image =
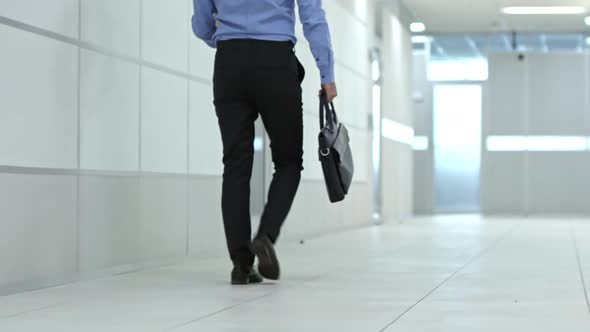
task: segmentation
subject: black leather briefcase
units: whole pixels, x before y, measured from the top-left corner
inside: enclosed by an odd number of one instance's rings
[[[354,167],[348,131],[344,125],[338,121],[333,103],[328,103],[326,95],[320,95],[320,121],[319,148],[319,156],[330,201],[334,203],[342,201],[348,193],[352,183]]]

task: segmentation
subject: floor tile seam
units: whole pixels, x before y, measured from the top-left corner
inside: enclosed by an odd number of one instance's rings
[[[215,257],[211,257],[191,259],[183,259],[176,262],[172,262],[159,266],[140,268],[129,271],[118,273],[102,278],[91,280],[82,280],[80,283],[92,281],[114,279],[118,277],[125,277],[129,278],[138,273],[149,271],[154,271],[163,268],[169,268],[174,266],[187,264],[187,262],[213,259],[212,260],[222,259],[221,254]],[[8,319],[42,311],[65,306],[68,304],[75,303],[75,301],[71,301],[40,307],[10,315],[0,316],[0,320],[4,319]],[[264,295],[264,296],[251,299],[245,301],[222,309],[217,312],[206,315],[198,319],[191,321],[192,322],[207,318],[214,315],[236,307],[240,305],[255,301],[271,295],[274,291]],[[335,271],[331,271],[304,281],[300,284],[305,284],[319,279]],[[365,230],[369,227],[360,227],[362,228],[351,229],[334,235],[341,235],[347,233],[353,233]],[[326,234],[315,237],[314,240],[326,237],[326,238],[335,234]],[[68,284],[57,286],[58,287],[67,287]],[[396,251],[404,247],[405,245],[396,248]],[[290,288],[294,288],[296,286],[291,284]],[[23,293],[30,293],[34,291],[28,291]],[[43,289],[39,290],[33,290],[36,291],[43,291]]]
[[[0,315],[0,323],[4,320],[10,319],[18,317],[25,316],[28,314],[39,312],[44,310],[57,308],[65,306],[68,303],[65,302],[61,303],[56,303],[49,305],[43,306],[29,310],[22,311],[14,314],[6,315]]]
[[[323,278],[332,274],[339,273],[349,270],[358,269],[358,267],[348,264],[344,266],[341,266],[337,268],[296,284],[291,285],[287,288],[276,289],[262,296],[245,301],[225,308],[181,324],[164,330],[165,331],[172,331],[181,327],[200,322],[224,312],[229,311],[243,305],[249,304],[265,298],[270,297],[282,291],[288,290],[292,290]],[[429,238],[432,234],[427,234],[418,237],[415,239],[409,240],[388,253],[391,255],[398,253],[404,249],[414,246],[417,243],[422,243],[422,240]],[[514,224],[509,231],[506,231],[500,235],[500,237],[505,236],[510,230],[514,228]],[[466,266],[465,263],[459,270]],[[349,233],[354,233],[354,230]],[[497,240],[493,242],[499,241]]]
[[[44,289],[38,289],[10,295],[10,296],[19,295],[62,287],[67,287],[72,285],[101,280],[115,279],[118,277],[132,278],[134,274],[145,272],[156,271],[160,269],[164,269],[178,266],[182,266],[194,262],[223,259],[223,254],[217,254],[209,257],[184,258],[157,266],[147,266],[133,269],[133,270],[116,273],[111,275],[95,279],[83,280],[73,283],[60,285]],[[12,318],[49,309],[51,309],[64,306],[68,304],[75,303],[75,301],[70,302],[65,302],[41,307],[23,311],[15,314],[0,316],[0,320]],[[313,240],[317,240],[323,238],[328,238],[332,236],[342,235],[348,233],[352,233],[368,229],[370,227],[358,227],[333,234],[322,234],[314,237]],[[319,279],[320,276],[303,281],[305,283]],[[242,303],[244,304],[257,299],[252,299]],[[230,307],[222,309],[222,311],[230,308]]]
[[[454,272],[419,299],[395,318],[388,324],[378,332],[385,332],[396,323],[403,317],[408,313],[433,294],[467,267],[474,262],[495,248],[510,235],[514,233],[518,228],[520,226],[524,224],[521,220],[514,225],[511,226],[508,230],[504,232],[494,241],[487,247],[481,250],[475,255],[468,259],[466,263],[461,266]]]
[[[310,278],[299,283],[290,285],[286,288],[282,288],[271,291],[265,295],[250,299],[219,310],[215,312],[207,314],[175,326],[166,329],[163,331],[171,331],[191,324],[200,322],[207,319],[222,313],[236,308],[240,306],[255,302],[271,296],[276,294],[282,291],[291,290],[305,285],[318,280],[335,273],[341,273],[347,270],[352,269],[349,264],[345,265],[335,269],[339,271],[332,270],[321,274],[312,278]],[[408,243],[401,245],[394,250],[393,249],[393,253],[400,251],[405,248],[411,246],[415,244],[415,242],[409,242]]]
[[[214,316],[230,310],[239,306],[254,302],[267,297],[268,297],[277,291],[272,291],[260,296],[256,297],[227,307],[225,307],[216,311],[196,318],[182,323],[168,328],[161,330],[165,332],[175,330],[200,321]]]
[[[582,285],[583,291],[588,312],[590,315],[590,304],[584,271],[582,265],[582,261],[576,236],[575,231],[575,227],[570,219],[570,235],[574,249],[578,267],[580,281]]]

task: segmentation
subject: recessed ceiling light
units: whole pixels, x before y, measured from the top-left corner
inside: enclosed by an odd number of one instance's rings
[[[420,22],[415,22],[410,24],[410,28],[411,32],[416,33],[420,33],[425,31],[426,29],[426,27],[424,23]]]
[[[585,18],[585,24],[589,26],[590,26],[590,16],[589,16]]]
[[[586,8],[582,6],[513,6],[509,7],[505,7],[501,9],[502,13],[510,15],[571,15],[582,14],[587,12]]]

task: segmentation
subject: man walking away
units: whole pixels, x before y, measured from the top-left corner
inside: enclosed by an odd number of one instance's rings
[[[232,284],[245,284],[262,282],[262,277],[278,281],[280,273],[279,263],[274,248],[284,221],[289,213],[301,179],[303,148],[302,92],[299,79],[301,74],[293,49],[296,42],[295,33],[295,1],[298,5],[300,19],[321,75],[321,88],[331,102],[337,94],[334,76],[334,63],[329,30],[322,4],[320,0],[193,0],[194,10],[192,25],[195,35],[210,46],[217,49],[213,82],[214,101],[223,143],[223,165],[222,212],[228,249],[234,268],[231,275]],[[250,198],[250,182],[253,164],[254,122],[260,115],[269,138],[275,170],[257,235],[251,241]],[[258,257],[260,276],[252,266]]]

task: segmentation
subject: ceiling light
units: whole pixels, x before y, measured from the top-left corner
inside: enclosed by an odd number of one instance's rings
[[[585,18],[585,24],[589,26],[590,26],[590,16],[589,16]]]
[[[501,9],[502,13],[510,15],[569,15],[582,14],[587,12],[586,8],[582,6],[515,6],[511,7],[505,7]]]
[[[415,22],[410,24],[410,28],[411,32],[416,33],[420,33],[425,31],[426,29],[426,27],[424,23],[420,22]]]
[[[590,36],[588,37],[586,37],[585,42],[587,46],[590,46]]]
[[[431,40],[431,38],[427,36],[421,35],[415,35],[417,36],[412,36],[412,38],[411,39],[413,44],[425,44],[430,42]]]

